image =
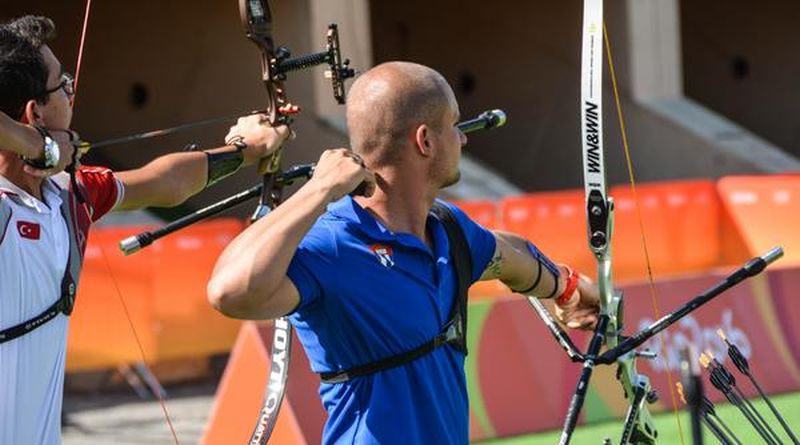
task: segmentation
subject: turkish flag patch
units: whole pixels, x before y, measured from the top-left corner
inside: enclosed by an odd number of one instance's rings
[[[40,224],[31,222],[23,221],[17,221],[17,228],[19,233],[21,237],[29,239],[36,240],[40,239]]]

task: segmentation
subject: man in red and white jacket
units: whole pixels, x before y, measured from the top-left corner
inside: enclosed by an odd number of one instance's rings
[[[120,172],[101,167],[78,166],[71,140],[73,82],[47,44],[54,33],[54,23],[48,18],[26,16],[0,26],[0,213],[0,444],[59,444],[68,319],[73,305],[86,241],[91,224],[112,210],[128,210],[152,206],[165,207],[175,206],[217,181],[277,150],[290,131],[285,127],[272,128],[258,115],[241,118],[226,136],[226,146],[207,151],[174,153],[159,157],[142,168]],[[73,166],[74,179],[63,170]]]

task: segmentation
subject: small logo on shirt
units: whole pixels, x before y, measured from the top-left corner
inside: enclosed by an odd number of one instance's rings
[[[375,255],[383,266],[389,268],[394,266],[393,253],[391,246],[380,244],[374,244],[369,247],[370,249]]]
[[[17,228],[19,233],[22,238],[28,238],[26,239],[36,240],[40,239],[40,224],[36,223],[24,221],[17,221]]]

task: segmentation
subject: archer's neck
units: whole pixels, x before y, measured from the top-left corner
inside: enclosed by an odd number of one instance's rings
[[[427,215],[439,190],[432,190],[425,180],[413,175],[404,176],[396,174],[396,170],[386,170],[384,171],[376,172],[377,182],[375,193],[369,198],[357,197],[356,201],[363,207],[375,215],[386,228],[396,233],[410,233],[427,243],[426,226]]]

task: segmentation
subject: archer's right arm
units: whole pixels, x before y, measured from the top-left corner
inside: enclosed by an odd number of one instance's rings
[[[44,139],[38,130],[32,126],[15,120],[0,111],[0,148],[17,154],[24,158],[36,160],[44,158]],[[62,171],[71,161],[74,148],[71,143],[69,131],[55,130],[50,129],[49,134],[56,142],[60,151],[59,162],[52,170],[39,170],[26,164],[24,168],[26,172],[41,177],[48,176]]]
[[[299,291],[287,276],[289,265],[302,239],[330,203],[338,200],[364,182],[374,185],[374,176],[346,149],[326,150],[321,156],[311,180],[286,201],[264,217],[254,223],[235,238],[225,249],[217,261],[207,288],[209,302],[217,309],[228,317],[247,319],[269,319],[283,316],[296,308],[300,301]]]

